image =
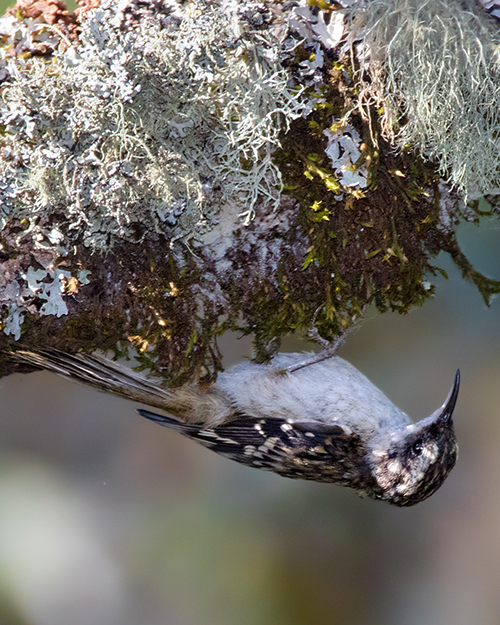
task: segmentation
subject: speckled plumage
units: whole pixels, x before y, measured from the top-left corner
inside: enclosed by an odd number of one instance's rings
[[[338,425],[327,425],[319,423],[296,422],[292,424],[279,417],[260,419],[243,414],[235,413],[233,421],[213,428],[192,424],[185,424],[176,419],[159,415],[140,409],[140,414],[156,422],[176,430],[219,454],[246,465],[275,472],[285,477],[335,483],[359,489],[363,487],[359,474],[359,467],[366,453],[366,449],[360,437],[352,432],[347,434],[345,429]]]
[[[458,450],[453,428],[452,415],[459,389],[459,371],[445,404],[431,416],[415,424],[357,369],[337,356],[294,370],[294,366],[304,360],[305,354],[278,354],[268,366],[245,362],[221,374],[216,384],[205,391],[194,385],[170,390],[162,388],[160,384],[113,362],[101,358],[69,355],[53,350],[36,352],[17,351],[16,359],[47,369],[105,391],[160,408],[171,416],[165,416],[141,409],[140,414],[155,422],[175,430],[219,454],[249,466],[272,471],[286,477],[332,483],[350,487],[375,499],[385,500],[396,506],[411,506],[430,496],[439,488],[455,464]]]

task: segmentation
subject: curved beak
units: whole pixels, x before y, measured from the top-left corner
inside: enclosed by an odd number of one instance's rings
[[[447,423],[451,421],[452,416],[458,396],[460,384],[460,370],[457,369],[455,376],[453,387],[451,389],[445,402],[441,408],[438,416],[437,420],[443,423]]]

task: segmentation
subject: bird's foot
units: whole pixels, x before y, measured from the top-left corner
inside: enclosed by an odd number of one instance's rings
[[[353,330],[357,326],[357,322],[353,322],[347,329],[342,329],[341,333],[331,342],[321,337],[315,325],[316,313],[313,319],[313,323],[308,333],[309,337],[314,340],[322,346],[322,350],[312,357],[300,362],[294,364],[279,371],[279,373],[292,373],[303,368],[323,361],[335,356],[339,348],[345,341],[347,337]]]

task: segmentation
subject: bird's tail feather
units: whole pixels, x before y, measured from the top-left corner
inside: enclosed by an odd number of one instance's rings
[[[224,397],[214,392],[203,392],[195,385],[187,385],[178,389],[167,389],[162,386],[160,380],[150,379],[139,373],[103,357],[78,354],[72,355],[53,349],[44,349],[38,351],[18,350],[12,354],[15,360],[57,373],[68,379],[79,382],[105,392],[164,410],[185,422],[197,422],[214,425],[229,414],[230,408]]]

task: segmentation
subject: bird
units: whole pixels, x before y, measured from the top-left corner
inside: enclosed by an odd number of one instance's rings
[[[219,374],[215,383],[207,387],[192,383],[176,388],[166,388],[159,379],[150,378],[103,356],[64,353],[55,349],[26,350],[20,349],[12,354],[16,361],[57,373],[69,379],[162,410],[163,414],[140,408],[139,414],[156,423],[171,429],[225,457],[248,466],[274,472],[284,477],[330,483],[348,487],[365,496],[400,507],[412,506],[426,499],[438,490],[456,463],[458,448],[452,418],[459,392],[460,370],[456,371],[453,385],[443,405],[428,417],[414,423],[356,368],[330,350],[324,356],[307,353],[277,353],[269,363],[243,362]]]

